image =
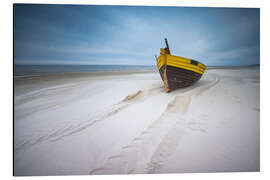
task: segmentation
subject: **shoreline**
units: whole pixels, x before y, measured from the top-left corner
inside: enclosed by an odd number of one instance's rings
[[[87,82],[91,83],[98,80],[119,79],[126,78],[127,76],[140,75],[144,75],[144,74],[156,76],[157,80],[162,84],[163,84],[159,73],[157,69],[152,70],[136,70],[114,71],[92,72],[71,72],[47,73],[35,74],[13,75],[14,87],[14,95],[34,90],[38,90],[39,88],[43,88],[55,86],[77,82]],[[251,67],[233,68],[225,68],[207,69],[205,73],[208,71],[223,71],[230,70],[228,71],[245,70],[260,69],[260,67]]]
[[[128,71],[115,71],[93,72],[70,72],[52,73],[30,74],[26,74],[21,76],[15,75],[13,76],[14,86],[14,96],[19,95],[33,91],[49,87],[59,86],[59,85],[79,83],[90,83],[90,84],[96,81],[102,81],[112,79],[126,78],[128,76],[148,74],[151,75],[158,75],[159,77],[159,72],[156,70],[130,70]]]
[[[153,73],[158,72],[158,69],[156,67],[155,69],[149,70],[125,70],[117,70],[99,71],[79,72],[34,72],[16,73],[14,70],[13,74],[13,78],[15,79],[26,78],[30,77],[30,78],[34,77],[38,77],[43,76],[43,77],[48,76],[54,76],[61,75],[59,76],[65,75],[69,76],[70,75],[74,75],[79,76],[77,75],[90,76],[88,75],[95,76],[101,76],[120,75],[134,74],[141,73],[139,74],[146,73]],[[212,66],[208,67],[207,66],[206,70],[216,70],[220,69],[229,70],[248,69],[260,68],[260,66],[222,66],[210,67]]]
[[[139,73],[139,74],[146,73],[154,73],[158,71],[155,69],[152,70],[130,70],[112,71],[104,71],[86,72],[57,72],[49,73],[51,72],[45,73],[46,72],[36,73],[15,73],[13,74],[13,78],[16,79],[32,77],[39,77],[60,76],[80,76],[103,76],[120,75],[136,74]]]

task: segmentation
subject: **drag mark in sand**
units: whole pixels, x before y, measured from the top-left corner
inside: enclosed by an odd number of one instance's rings
[[[73,122],[80,122],[78,123],[69,124],[64,127],[53,130],[52,131],[37,137],[28,139],[17,145],[14,149],[16,151],[32,146],[45,141],[56,141],[61,139],[65,137],[82,131],[96,124],[97,123],[102,121],[116,114],[138,102],[144,101],[146,99],[151,97],[152,96],[162,92],[164,90],[161,88],[152,88],[154,89],[140,90],[133,94],[129,95],[124,98],[120,102],[113,105],[101,111],[97,112],[91,116],[90,117],[83,117],[79,118],[75,121],[71,121]],[[83,121],[81,119],[88,119]]]
[[[139,137],[134,138],[130,144],[122,147],[121,152],[108,158],[103,168],[98,168],[94,169],[89,172],[91,174],[116,174],[139,173],[148,173],[152,167],[154,169],[154,164],[160,162],[160,154],[166,156],[171,153],[172,148],[170,147],[168,148],[172,143],[175,144],[175,139],[172,141],[169,140],[173,137],[172,131],[176,133],[175,127],[182,129],[185,120],[182,118],[179,119],[179,116],[186,112],[190,103],[190,96],[177,96],[168,104],[166,109],[161,116],[150,125],[146,130],[141,133]],[[177,137],[179,138],[179,132]]]
[[[60,136],[56,137],[53,138],[52,141],[55,141],[60,139],[66,136],[68,136],[81,131],[90,127],[97,123],[102,121],[116,114],[133,105],[138,102],[144,101],[146,99],[161,92],[163,90],[160,88],[152,88],[154,89],[144,90],[140,90],[133,94],[126,96],[123,100],[116,104],[102,111],[97,113],[89,120],[85,122],[80,123],[78,127],[74,128],[73,127],[71,131],[65,133]]]
[[[168,104],[166,109],[158,119],[153,122],[150,126],[137,137],[133,139],[129,145],[123,146],[119,153],[108,158],[103,167],[96,168],[91,170],[88,174],[109,174],[150,173],[156,173],[170,155],[174,153],[175,150],[179,144],[185,132],[185,128],[192,128],[186,123],[187,119],[185,115],[191,102],[191,97],[202,94],[203,92],[212,87],[217,83],[219,79],[217,76],[214,75],[210,77],[214,78],[209,82],[204,83],[200,86],[198,86],[190,91],[181,95],[176,95],[172,101]]]

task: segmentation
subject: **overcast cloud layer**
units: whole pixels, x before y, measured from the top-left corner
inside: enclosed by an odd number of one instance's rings
[[[136,65],[155,65],[155,61],[154,54],[159,55],[159,49],[165,46],[164,39],[167,36],[171,50],[171,53],[176,55],[196,59],[208,65],[242,65],[259,64],[260,54],[260,10],[256,8],[202,8],[134,6],[116,6],[42,5],[15,4],[14,7],[14,60],[15,64],[113,64]]]

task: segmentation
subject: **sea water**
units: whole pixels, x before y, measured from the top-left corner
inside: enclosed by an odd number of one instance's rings
[[[55,73],[74,72],[98,72],[119,71],[126,71],[147,70],[153,70],[157,67],[156,66],[146,65],[14,65],[14,75],[27,75],[32,74],[32,75],[36,74],[51,73]]]

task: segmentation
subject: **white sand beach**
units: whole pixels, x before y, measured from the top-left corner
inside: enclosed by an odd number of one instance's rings
[[[33,175],[75,175],[100,174],[170,173],[215,172],[260,171],[260,165],[260,70],[258,66],[249,68],[221,69],[209,69],[197,83],[190,87],[181,89],[168,93],[164,90],[162,81],[158,72],[138,72],[128,73],[124,72],[98,73],[76,73],[16,78],[14,82],[14,172],[16,176]]]

